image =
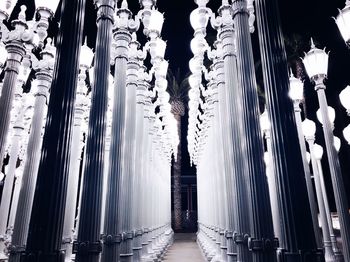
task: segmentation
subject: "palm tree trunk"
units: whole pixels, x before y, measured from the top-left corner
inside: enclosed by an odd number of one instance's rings
[[[181,216],[182,212],[181,199],[181,160],[182,156],[181,149],[181,115],[179,114],[175,114],[175,118],[177,122],[178,133],[180,140],[179,145],[178,143],[177,157],[176,161],[174,163],[173,169],[174,189],[174,193],[173,197],[174,201],[174,230],[181,230],[182,228],[182,220]]]

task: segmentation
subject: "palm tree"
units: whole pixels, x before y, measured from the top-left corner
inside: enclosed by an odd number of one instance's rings
[[[187,103],[187,97],[189,86],[188,81],[188,77],[181,81],[180,76],[180,71],[181,70],[177,69],[175,76],[172,71],[169,69],[167,76],[168,84],[168,88],[167,90],[170,96],[171,111],[175,118],[177,122],[177,129],[179,137],[179,141],[176,160],[174,162],[173,169],[174,191],[173,197],[174,201],[174,230],[182,230],[182,221],[181,190],[181,166],[182,162],[181,141],[181,124],[182,118],[185,113],[185,106]]]

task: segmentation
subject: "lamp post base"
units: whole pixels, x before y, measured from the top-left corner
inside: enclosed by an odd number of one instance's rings
[[[26,253],[21,256],[20,262],[64,262],[65,260],[65,255],[64,251],[59,251],[51,253],[41,253],[40,251],[37,253]]]
[[[300,251],[295,253],[296,252],[289,252],[283,249],[278,249],[277,252],[277,262],[325,262],[323,251],[322,249],[318,249],[313,251],[308,252],[304,252]]]

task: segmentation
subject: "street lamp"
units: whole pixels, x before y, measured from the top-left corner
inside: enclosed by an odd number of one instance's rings
[[[347,113],[350,117],[350,86],[347,86],[344,90],[343,89],[339,95],[339,98],[341,103],[346,110],[347,110]]]
[[[316,160],[315,155],[315,146],[317,149],[317,145],[314,144],[315,140],[316,125],[313,121],[306,119],[302,124],[302,129],[304,133],[305,139],[308,143],[311,157],[311,161],[313,169],[315,186],[316,190],[317,200],[318,205],[320,214],[320,218],[322,230],[323,239],[325,256],[325,261],[330,262],[334,262],[336,261],[334,253],[332,248],[328,222],[327,215],[327,208],[324,201],[324,196],[321,184],[321,179],[319,174]]]
[[[39,37],[39,46],[41,49],[44,45],[44,40],[46,39],[47,35],[47,30],[49,26],[49,19],[54,16],[54,14],[60,1],[61,0],[48,0],[50,1],[44,0],[35,0],[36,12],[40,15],[40,19],[37,24],[37,33]]]
[[[301,110],[300,105],[301,101],[304,99],[303,92],[304,86],[302,81],[294,77],[293,73],[291,71],[289,80],[290,82],[289,97],[292,99],[293,103],[295,119],[297,129],[298,137],[302,158],[304,173],[307,189],[309,204],[310,206],[312,219],[315,238],[316,238],[317,246],[321,247],[321,236],[319,231],[317,211],[317,206],[314,194],[314,191],[311,179],[311,174],[309,165],[306,156],[306,151],[305,140],[303,135],[302,126]]]
[[[327,101],[325,93],[326,85],[325,87],[324,81],[327,75],[328,63],[328,54],[323,50],[316,48],[312,40],[311,45],[311,49],[305,56],[303,61],[309,76],[315,83],[315,89],[317,92],[319,104],[320,105],[323,130],[326,146],[332,182],[336,205],[339,217],[341,236],[343,241],[344,253],[344,257],[345,261],[350,261],[350,217],[348,209],[348,203],[342,175],[338,155],[333,145],[334,142],[331,119],[329,119],[329,115],[327,107]]]
[[[348,44],[350,43],[350,0],[346,0],[345,7],[341,10],[339,10],[339,13],[336,19],[335,20],[338,26],[340,32],[345,42]]]
[[[17,2],[17,0],[12,0],[14,1],[1,1],[0,4],[0,29],[2,33],[4,29],[3,26],[4,26],[3,21],[8,19],[12,12]],[[0,38],[1,40],[1,36]]]
[[[2,23],[0,23],[1,31],[1,40],[5,43],[8,54],[3,83],[0,100],[0,167],[2,164],[2,160],[4,152],[4,141],[9,128],[10,116],[10,112],[12,105],[15,85],[18,75],[18,71],[21,60],[23,59],[22,63],[30,65],[34,58],[31,54],[33,48],[38,44],[41,49],[43,47],[43,43],[47,35],[47,30],[49,26],[48,20],[54,13],[57,6],[58,0],[48,1],[37,1],[37,11],[40,16],[39,21],[26,21],[26,6],[22,5],[17,19],[12,21],[11,24],[14,29],[10,30]],[[13,5],[18,1],[2,1],[2,3],[6,2],[4,9],[0,8],[0,20],[6,20],[13,10]]]
[[[280,218],[278,204],[278,194],[276,189],[277,187],[274,171],[273,164],[272,146],[271,139],[271,125],[267,113],[266,109],[260,117],[260,124],[261,130],[265,136],[267,147],[267,152],[265,152],[264,159],[265,160],[267,180],[270,194],[270,200],[272,212],[273,224],[275,236],[280,239],[282,233],[281,228],[280,222]]]
[[[324,204],[327,218],[328,226],[330,234],[330,237],[334,254],[337,259],[336,261],[343,261],[342,254],[339,248],[338,247],[337,240],[336,236],[334,232],[332,221],[326,189],[324,179],[323,170],[321,162],[324,150],[323,150],[322,146],[319,145],[315,143],[313,147],[314,155],[317,165],[317,170],[319,174],[320,181]]]

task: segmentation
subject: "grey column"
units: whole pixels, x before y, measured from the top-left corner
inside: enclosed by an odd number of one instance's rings
[[[321,253],[316,250],[317,249],[312,222],[312,217],[309,205],[302,205],[299,203],[309,203],[303,165],[295,121],[292,102],[288,96],[289,86],[289,80],[286,60],[286,56],[280,22],[278,8],[277,0],[256,0],[257,16],[257,23],[259,31],[260,50],[262,57],[262,62],[264,74],[264,84],[266,92],[268,113],[271,124],[271,135],[274,170],[279,198],[279,208],[281,224],[281,233],[279,259],[285,259],[288,261],[317,261],[322,260]],[[306,253],[309,255],[301,255],[301,253]]]
[[[266,130],[265,133],[266,142],[267,146],[267,152],[269,159],[267,160],[271,163],[267,164],[266,165],[266,171],[268,178],[268,183],[270,196],[271,210],[272,210],[273,224],[275,236],[280,239],[282,233],[281,228],[279,210],[278,199],[277,186],[273,165],[274,165],[273,160],[272,148],[271,137],[271,130]]]
[[[142,254],[143,232],[142,228],[145,223],[142,203],[143,199],[144,191],[148,189],[144,186],[144,169],[146,166],[144,162],[145,161],[144,152],[144,146],[143,142],[146,137],[144,137],[144,119],[145,115],[144,111],[145,97],[146,87],[146,83],[143,77],[144,73],[144,69],[140,69],[138,73],[138,83],[136,97],[136,140],[136,146],[137,146],[135,162],[135,176],[133,189],[132,189],[135,195],[133,201],[132,213],[133,212],[132,218],[134,222],[135,232],[135,236],[133,244],[133,257],[134,261],[141,261]]]
[[[314,177],[316,192],[319,210],[320,215],[320,219],[323,236],[323,244],[325,259],[326,262],[332,262],[336,261],[332,248],[329,229],[328,225],[326,212],[325,208],[325,204],[323,198],[321,185],[319,172],[318,171],[317,160],[315,159],[314,152],[314,138],[306,138],[307,141],[309,146]]]
[[[68,175],[68,163],[70,155],[70,147],[77,78],[78,60],[82,38],[83,25],[85,9],[85,0],[70,1],[62,0],[60,27],[56,43],[57,49],[57,53],[53,81],[51,87],[45,132],[42,144],[42,152],[38,171],[36,187],[32,210],[25,254],[21,260],[28,262],[55,262],[64,260],[64,254],[61,250],[62,234],[64,214],[64,208]],[[40,126],[40,133],[42,129]]]
[[[234,228],[234,217],[233,210],[234,208],[232,199],[233,195],[232,188],[232,181],[231,177],[232,163],[229,159],[229,149],[230,145],[228,133],[228,129],[226,128],[227,110],[227,100],[225,84],[224,65],[224,61],[221,55],[214,63],[214,67],[216,72],[216,83],[218,87],[218,130],[221,132],[218,147],[220,151],[221,149],[220,156],[222,157],[223,173],[223,181],[225,189],[226,195],[226,199],[224,199],[224,208],[226,208],[225,215],[226,215],[225,220],[226,221],[224,231],[222,235],[221,247],[221,251],[222,255],[224,261],[232,262],[234,260],[234,256],[236,252],[232,237],[231,241],[227,241],[225,233],[227,231],[233,232]],[[229,242],[231,246],[230,251],[228,251],[228,246]]]
[[[1,231],[0,238],[0,259],[6,258],[4,251],[5,249],[5,242],[6,240],[8,220],[10,212],[11,198],[14,184],[16,164],[17,164],[19,149],[20,151],[20,145],[23,134],[24,128],[23,119],[20,124],[19,122],[14,124],[14,135],[11,137],[12,141],[11,149],[9,154],[10,156],[10,160],[8,164],[7,172],[3,189],[3,193],[1,197],[0,216],[1,214],[0,227]]]
[[[135,173],[136,127],[136,94],[138,75],[138,71],[140,67],[136,52],[138,44],[134,38],[130,44],[129,59],[127,66],[127,80],[126,103],[126,115],[124,148],[123,167],[124,170],[122,174],[122,197],[120,200],[120,205],[123,211],[120,213],[121,229],[126,238],[121,242],[120,257],[120,261],[133,261],[133,252],[132,248],[133,242],[133,225],[132,210],[133,195],[138,193],[132,191]]]
[[[341,170],[338,155],[334,146],[334,138],[332,129],[332,125],[329,119],[328,114],[328,107],[325,92],[325,86],[323,83],[324,77],[320,77],[312,80],[316,81],[315,89],[317,93],[323,121],[323,131],[326,144],[326,148],[330,170],[335,200],[337,210],[339,219],[343,250],[344,260],[346,261],[350,261],[350,222],[349,205],[348,203]]]
[[[2,166],[6,143],[6,140],[10,122],[10,115],[18,73],[19,73],[19,68],[22,58],[25,53],[25,49],[22,42],[19,40],[12,40],[6,44],[6,49],[8,53],[8,57],[4,71],[5,71],[1,93],[0,100],[0,166]],[[22,23],[18,20],[16,21]]]
[[[72,135],[71,156],[69,162],[69,174],[67,188],[67,198],[65,208],[65,212],[62,244],[62,248],[66,253],[66,261],[70,261],[72,253],[72,248],[76,210],[76,206],[78,197],[79,177],[80,168],[82,151],[83,145],[83,134],[81,129],[81,125],[84,120],[85,111],[86,103],[86,87],[85,85],[86,69],[81,67],[81,71],[79,75],[78,90],[77,90],[75,107],[74,114],[74,122]]]
[[[235,0],[233,3],[233,17],[236,30],[237,50],[237,61],[238,81],[240,90],[237,94],[236,101],[242,100],[238,103],[241,107],[236,116],[242,120],[243,129],[240,135],[244,138],[241,145],[246,165],[245,176],[248,181],[247,185],[251,208],[250,221],[251,234],[246,244],[252,253],[253,261],[276,261],[275,246],[271,208],[269,198],[267,181],[263,159],[264,152],[259,122],[260,113],[258,103],[257,89],[255,77],[253,55],[249,27],[249,14],[246,0]],[[248,232],[239,232],[243,234]]]
[[[101,216],[102,202],[103,176],[106,124],[106,118],[108,99],[108,85],[110,66],[112,31],[114,19],[114,9],[116,4],[114,0],[101,0],[96,2],[97,12],[97,35],[94,68],[94,78],[92,86],[92,95],[87,138],[86,143],[86,163],[85,161],[82,195],[80,210],[79,224],[77,241],[73,243],[73,253],[76,253],[76,262],[96,262],[100,260],[100,254],[102,250],[102,245],[100,239]]]
[[[227,164],[227,174],[231,174],[227,176],[227,195],[232,198],[232,203],[229,207],[228,212],[229,230],[226,234],[227,240],[227,249],[228,261],[249,261],[251,256],[246,245],[244,245],[244,235],[249,234],[249,218],[248,199],[244,175],[244,160],[242,154],[242,149],[241,145],[242,141],[242,125],[238,116],[238,111],[241,106],[241,102],[237,100],[240,91],[237,77],[237,64],[235,50],[235,41],[233,25],[233,20],[231,23],[226,25],[221,29],[220,36],[223,46],[224,75],[225,79],[224,96],[226,97],[223,110],[226,110],[228,119],[221,119],[222,129],[227,129],[227,139],[224,143],[225,159],[226,163],[233,162],[233,167]],[[222,16],[227,15],[230,19],[232,14],[231,6],[222,6],[220,11]]]
[[[322,166],[321,161],[320,159],[316,159],[321,186],[325,208],[328,224],[330,235],[333,251],[337,261],[341,262],[344,261],[343,256],[341,251],[338,247],[337,238],[334,232],[334,231],[331,214],[329,206],[327,193],[325,184],[324,179]]]
[[[103,262],[118,261],[120,252],[120,244],[122,240],[121,230],[120,213],[124,211],[119,205],[121,196],[121,184],[124,138],[126,115],[126,75],[128,55],[128,47],[131,40],[131,35],[127,29],[118,29],[114,33],[115,47],[116,45],[115,56],[115,71],[114,98],[114,102],[112,117],[111,142],[110,148],[108,177],[105,213],[103,244],[103,250],[101,260]],[[125,13],[131,15],[126,9],[119,9],[117,14],[121,14]]]
[[[25,110],[26,106],[25,99],[20,99],[18,108],[19,106],[20,110],[13,109],[11,110],[18,111],[11,114],[17,119],[13,119],[13,123],[12,127],[13,131],[13,135],[8,134],[8,137],[11,141],[10,151],[9,153],[10,159],[6,169],[6,175],[1,198],[0,211],[0,259],[7,258],[4,253],[5,245],[7,224],[10,212],[11,198],[15,176],[16,166],[24,132],[24,118]],[[22,97],[22,87],[21,83],[18,87],[19,93],[20,98]]]
[[[298,138],[302,157],[304,171],[307,190],[308,194],[308,198],[310,206],[312,218],[312,223],[315,237],[316,241],[317,247],[321,247],[322,242],[319,227],[318,218],[318,214],[315,197],[314,191],[311,179],[311,174],[309,164],[306,157],[306,149],[305,142],[302,130],[301,109],[299,105],[299,101],[295,101],[294,104],[295,120],[298,134]]]
[[[26,155],[25,160],[24,169],[22,177],[22,183],[19,195],[18,203],[13,232],[11,245],[9,249],[10,253],[9,261],[20,261],[21,253],[25,250],[25,246],[27,239],[30,219],[38,171],[40,159],[42,136],[42,128],[44,124],[45,110],[49,94],[49,90],[52,81],[53,63],[55,48],[48,43],[46,49],[42,51],[43,59],[33,64],[33,66],[36,71],[36,77],[38,81],[37,90],[35,94],[35,99],[34,110]]]

